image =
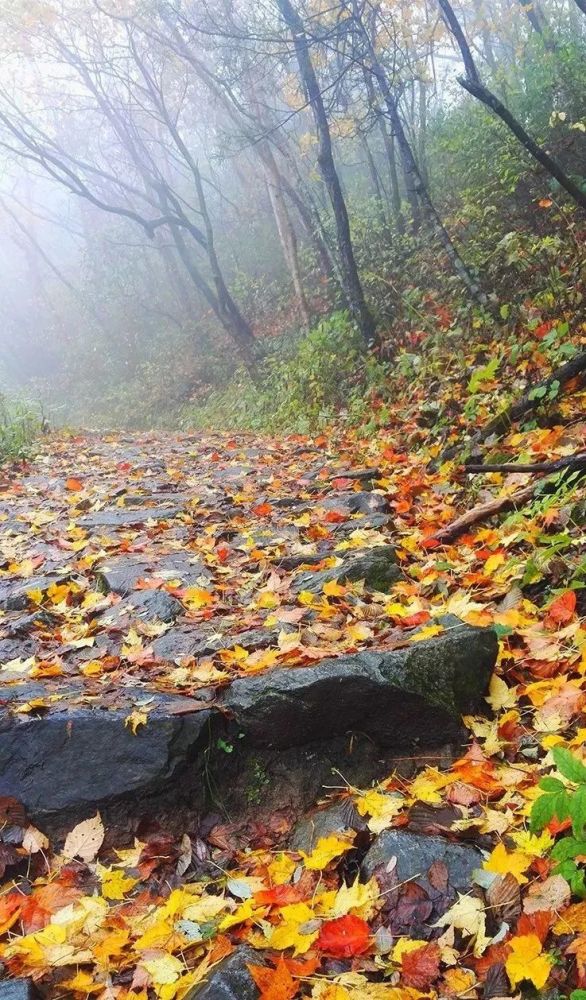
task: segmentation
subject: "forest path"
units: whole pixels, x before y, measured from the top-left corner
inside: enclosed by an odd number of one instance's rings
[[[327,438],[152,434],[54,436],[44,441],[34,462],[4,471],[0,486],[0,816],[0,860],[10,881],[0,901],[0,957],[13,976],[35,975],[48,997],[84,995],[102,983],[106,996],[246,1000],[269,996],[330,998],[327,976],[341,975],[334,1000],[407,997],[466,994],[494,968],[504,996],[503,952],[485,953],[500,921],[485,923],[481,889],[505,893],[508,922],[520,913],[520,886],[529,885],[525,932],[541,947],[530,907],[549,871],[550,834],[531,839],[523,828],[540,779],[553,766],[539,751],[570,738],[584,702],[583,638],[574,590],[550,598],[544,612],[521,595],[519,567],[563,512],[546,505],[502,528],[481,526],[438,552],[431,535],[456,516],[463,486],[449,468],[433,473],[421,454],[405,454],[392,433],[365,440],[341,431]],[[474,922],[460,914],[457,893],[471,893]],[[556,875],[561,910],[570,898],[570,886]],[[502,640],[501,676],[495,677],[497,627]],[[450,929],[450,945],[436,943],[443,918]],[[324,793],[331,795],[326,808],[304,815]],[[381,960],[399,986],[380,983]],[[247,966],[268,958],[268,969],[252,975]],[[466,968],[453,970],[460,946]],[[569,447],[560,428],[559,449]]]

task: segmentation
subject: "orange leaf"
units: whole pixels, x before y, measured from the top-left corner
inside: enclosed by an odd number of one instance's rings
[[[265,503],[260,503],[252,507],[251,510],[253,513],[259,516],[267,516],[271,514],[273,508],[272,508],[271,504],[264,502]]]
[[[333,957],[347,958],[362,954],[368,950],[370,941],[370,929],[367,923],[356,915],[349,914],[327,922],[322,925],[317,942],[317,947]]]
[[[574,615],[576,607],[576,591],[568,590],[555,599],[549,607],[548,612],[545,618],[545,622],[548,627],[555,627],[555,625],[566,625],[571,621]]]
[[[404,953],[401,960],[402,972],[402,977],[405,984],[420,990],[427,990],[439,974],[440,958],[440,947],[435,941],[429,944],[410,952]]]
[[[282,957],[275,969],[249,965],[248,968],[260,992],[260,1000],[291,1000],[298,992],[299,984],[295,982]]]
[[[75,478],[68,478],[65,483],[66,489],[72,491],[81,491],[83,488],[83,484],[79,479]]]
[[[282,906],[302,901],[304,894],[297,886],[286,885],[278,885],[268,890],[261,890],[255,894],[255,902],[261,905],[275,905]]]

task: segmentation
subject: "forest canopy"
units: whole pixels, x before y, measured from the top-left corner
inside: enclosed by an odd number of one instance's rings
[[[586,205],[586,18],[581,0],[458,0],[338,0],[273,0],[195,0],[7,0],[1,14],[0,126],[2,242],[1,296],[3,322],[0,378],[6,390],[42,400],[52,421],[127,426],[221,418],[212,400],[235,379],[244,394],[277,376],[275,367],[293,357],[310,329],[323,362],[323,339],[356,373],[365,350],[387,361],[443,329],[485,328],[488,340],[503,322],[543,322],[554,308],[579,306],[580,293],[568,258],[580,237],[577,221]]]

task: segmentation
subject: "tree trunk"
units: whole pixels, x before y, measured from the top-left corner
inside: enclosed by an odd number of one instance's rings
[[[579,9],[585,14],[586,14],[586,0],[575,0],[575,2]]]
[[[382,232],[387,231],[388,225],[382,193],[380,181],[372,153],[368,144],[366,136],[361,136],[360,139],[366,159],[374,193],[377,214]]]
[[[262,162],[264,167],[268,193],[284,258],[292,280],[299,314],[304,329],[308,330],[311,325],[310,312],[304,288],[300,269],[297,238],[283,195],[280,175],[271,150],[267,147],[263,152]]]
[[[555,178],[579,206],[586,209],[586,194],[566,174],[558,163],[543,149],[535,141],[526,131],[522,125],[494,94],[483,85],[479,75],[469,46],[461,26],[448,0],[438,0],[445,22],[455,39],[462,55],[466,76],[457,78],[460,85],[492,111],[504,122],[530,155],[543,166],[549,175]]]
[[[377,81],[387,109],[393,132],[398,143],[408,190],[421,206],[426,222],[444,249],[455,271],[473,299],[483,305],[487,304],[487,297],[469,271],[452,241],[432,201],[423,179],[404,129],[400,114],[383,67],[378,60],[373,45],[361,24],[363,38],[368,47],[372,73]]]
[[[311,58],[302,20],[289,0],[277,0],[278,7],[293,36],[293,41],[300,72],[312,110],[318,138],[318,165],[328,192],[334,215],[344,288],[353,317],[367,346],[375,346],[378,341],[374,320],[366,303],[353,251],[348,214],[334,160],[328,121],[320,89]]]

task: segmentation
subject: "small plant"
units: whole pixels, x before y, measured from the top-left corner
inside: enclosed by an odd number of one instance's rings
[[[270,780],[265,767],[261,760],[255,758],[250,762],[248,780],[246,791],[246,796],[247,802],[251,805],[258,805],[261,803],[264,791]]]
[[[40,432],[42,427],[42,419],[40,413],[29,404],[9,399],[7,396],[0,394],[0,462],[12,459],[19,459],[26,458],[30,453],[31,446],[34,440]]]
[[[567,823],[571,832],[559,839],[550,852],[551,859],[556,862],[555,873],[564,877],[569,884],[573,893],[581,898],[586,898],[586,883],[584,870],[579,866],[578,859],[586,855],[586,766],[565,747],[557,747],[552,750],[552,755],[559,773],[570,785],[553,776],[545,776],[538,785],[544,793],[533,804],[531,815],[531,828],[534,833],[539,833],[554,820],[561,824]]]

